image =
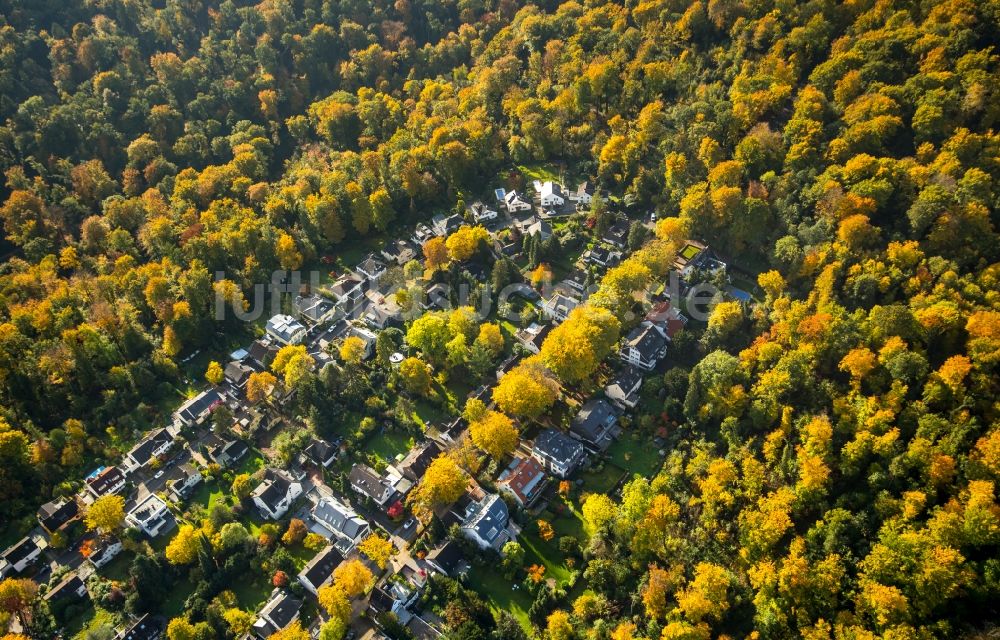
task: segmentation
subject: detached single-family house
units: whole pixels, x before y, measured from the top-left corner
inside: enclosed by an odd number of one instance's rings
[[[349,311],[363,299],[364,293],[364,285],[365,281],[360,277],[351,273],[344,273],[328,288],[337,301],[337,305],[342,312]]]
[[[437,214],[432,217],[432,228],[436,236],[446,236],[451,234],[458,230],[464,223],[464,219],[460,215],[453,214],[446,217],[442,214]]]
[[[409,610],[417,600],[426,582],[426,570],[415,571],[405,564],[402,569],[383,582],[374,589],[369,600],[369,606],[374,615],[376,625],[380,624],[381,615],[389,613],[395,616],[399,623],[406,626],[414,616]]]
[[[503,200],[504,204],[509,212],[525,211],[529,211],[532,209],[532,205],[530,201],[525,199],[515,191],[510,191],[505,194]]]
[[[686,278],[690,276],[695,269],[713,274],[725,271],[727,266],[725,262],[721,261],[707,245],[694,240],[689,240],[683,249],[679,251],[673,265],[676,270],[680,272],[682,276]]]
[[[498,212],[488,207],[481,202],[474,202],[469,208],[473,218],[476,223],[483,223],[492,221],[498,219]]]
[[[434,232],[431,227],[423,223],[417,223],[412,239],[416,244],[422,247],[428,240],[434,237]]]
[[[173,527],[175,521],[165,502],[155,494],[150,493],[126,514],[126,523],[142,531],[151,538],[155,538],[163,532]]]
[[[211,460],[225,469],[230,468],[243,459],[249,451],[249,446],[241,440],[225,440],[219,439],[217,442],[208,448],[208,454]]]
[[[351,325],[348,331],[348,336],[356,337],[362,340],[364,344],[364,353],[363,358],[366,360],[372,357],[375,353],[375,348],[377,340],[377,335],[363,326]]]
[[[371,500],[380,507],[386,506],[396,491],[390,483],[369,466],[362,464],[356,464],[352,467],[349,477],[351,488],[360,495]]]
[[[673,341],[674,336],[686,326],[688,319],[675,307],[668,301],[663,301],[656,304],[645,316],[645,320],[657,326],[665,335],[669,341]]]
[[[419,250],[410,240],[404,239],[389,242],[381,251],[381,255],[388,261],[394,263],[399,266],[402,266],[418,257]]]
[[[565,199],[561,185],[552,181],[547,181],[542,183],[539,195],[540,197],[540,204],[544,207],[556,207],[564,205]]]
[[[516,532],[512,531],[507,505],[498,494],[488,494],[479,501],[471,501],[464,512],[461,524],[461,530],[464,536],[471,540],[482,549],[492,549],[499,552],[506,543],[516,538]]]
[[[331,582],[334,570],[344,561],[344,557],[334,546],[327,546],[313,557],[303,568],[298,575],[298,579],[305,589],[317,597],[319,588]]]
[[[414,446],[400,462],[395,465],[396,470],[404,477],[415,483],[419,482],[432,461],[442,453],[441,447],[435,441],[427,441],[422,444]]]
[[[617,425],[618,415],[612,405],[602,398],[588,400],[571,421],[570,434],[582,442],[585,446],[597,451],[605,451],[617,435]]]
[[[303,603],[288,592],[280,588],[273,591],[268,601],[260,611],[252,627],[252,634],[260,640],[266,640],[273,635],[291,625],[298,618]]]
[[[547,220],[537,220],[526,227],[524,233],[529,236],[538,236],[541,241],[547,240],[552,236],[553,232],[551,225]]]
[[[497,381],[499,382],[505,374],[513,369],[520,362],[520,358],[516,355],[512,355],[499,364],[495,372]]]
[[[567,288],[575,292],[576,295],[584,295],[587,291],[589,280],[590,280],[589,273],[580,268],[576,268],[565,277],[559,284],[564,284]]]
[[[120,540],[116,538],[99,538],[92,539],[90,544],[87,559],[95,568],[101,568],[105,566],[121,553],[123,546]]]
[[[173,436],[165,429],[161,428],[152,432],[129,451],[124,458],[123,462],[127,470],[131,472],[143,467],[155,459],[167,453],[173,445]]]
[[[510,495],[519,506],[526,509],[531,507],[543,493],[548,483],[543,466],[533,457],[516,457],[502,473],[497,481],[497,488],[502,492]]]
[[[364,258],[357,266],[355,270],[358,274],[362,276],[371,288],[377,286],[381,278],[387,272],[387,267],[385,263],[377,258],[373,252]]]
[[[560,323],[566,320],[571,311],[581,304],[579,300],[572,298],[560,293],[554,293],[544,304],[541,310],[544,317],[556,323]]]
[[[57,584],[54,586],[45,594],[44,599],[51,603],[63,601],[71,601],[80,600],[88,596],[88,591],[86,586],[79,576],[77,572],[71,571]]]
[[[324,530],[328,532],[334,543],[342,552],[347,553],[371,534],[371,529],[367,521],[362,518],[351,508],[339,501],[331,497],[323,497],[316,503],[311,512],[313,520]]]
[[[183,501],[190,497],[203,480],[202,476],[198,469],[188,463],[180,466],[181,475],[178,477],[167,482],[167,488],[171,495],[178,501]]]
[[[270,340],[258,339],[251,343],[247,350],[247,362],[260,371],[269,370],[271,364],[279,349]]]
[[[451,304],[450,291],[447,285],[443,283],[434,283],[425,290],[426,300],[423,305],[426,310],[447,310],[451,308]]]
[[[533,322],[528,327],[521,329],[515,333],[515,340],[531,353],[538,354],[540,351],[542,343],[553,327],[547,324],[543,325]]]
[[[446,576],[453,577],[460,572],[466,563],[459,543],[453,540],[449,540],[428,553],[424,561],[434,570]]]
[[[337,308],[333,301],[316,293],[304,296],[300,295],[296,296],[293,302],[293,308],[298,316],[304,321],[311,325],[321,324],[334,318]]]
[[[296,345],[301,343],[305,338],[307,331],[306,327],[292,316],[285,314],[276,314],[267,321],[266,326],[266,332],[283,345]]]
[[[591,205],[595,191],[592,183],[583,180],[578,186],[575,191],[572,191],[567,194],[569,200],[580,205]]]
[[[116,636],[116,640],[160,640],[163,636],[165,624],[165,619],[151,617],[147,612],[131,623],[122,631]]]
[[[630,223],[626,220],[618,220],[609,226],[602,236],[602,241],[620,250],[625,248],[630,228]]]
[[[602,269],[607,269],[620,263],[622,257],[620,252],[603,245],[598,245],[583,254],[583,259],[585,263],[593,265]]]
[[[65,526],[79,515],[79,506],[75,499],[71,499],[56,500],[43,504],[38,510],[36,515],[39,523],[44,530],[50,534],[62,530]]]
[[[548,472],[560,478],[566,478],[582,463],[586,456],[585,448],[576,440],[553,428],[547,428],[535,438],[532,448],[532,457],[539,461]]]
[[[88,490],[95,499],[110,494],[117,494],[124,490],[126,483],[125,475],[115,466],[109,467],[102,467],[90,474],[85,480]]]
[[[0,557],[0,577],[7,577],[14,574],[21,574],[38,559],[44,547],[44,542],[37,541],[31,537],[26,537],[4,550]]]
[[[251,496],[262,516],[268,519],[277,520],[283,517],[293,503],[302,493],[302,485],[283,472],[273,469],[266,469],[263,481],[252,491]]]
[[[627,335],[622,344],[619,354],[622,361],[631,365],[647,371],[654,369],[661,360],[665,357],[669,340],[661,328],[652,322],[644,321]]]
[[[224,402],[223,398],[219,391],[213,388],[202,392],[184,403],[176,412],[175,415],[178,422],[187,427],[193,427],[201,425],[210,415],[213,409]]]
[[[367,295],[371,303],[362,319],[369,327],[375,330],[383,330],[390,326],[402,326],[403,322],[402,309],[392,299],[375,292],[369,292]]]
[[[323,439],[315,438],[303,449],[303,454],[306,459],[317,466],[323,468],[327,468],[336,460],[339,451],[338,447]]]
[[[236,389],[241,390],[245,387],[246,383],[250,376],[256,370],[249,364],[242,361],[233,360],[228,362],[224,370],[224,377],[226,381]]]
[[[626,366],[620,370],[612,380],[604,387],[605,395],[617,406],[622,409],[634,409],[639,402],[640,390],[643,380],[642,370],[630,366]]]

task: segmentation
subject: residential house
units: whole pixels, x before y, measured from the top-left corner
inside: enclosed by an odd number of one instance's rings
[[[543,466],[533,457],[515,457],[508,467],[502,472],[496,484],[498,489],[512,497],[519,506],[525,509],[530,508],[543,493],[548,483]]]
[[[306,327],[292,316],[285,314],[276,314],[268,320],[265,327],[268,334],[283,345],[293,345],[300,344],[305,338],[307,331]]]
[[[625,248],[630,229],[630,225],[628,221],[623,219],[619,219],[607,228],[602,235],[601,240],[606,243],[620,250]]]
[[[481,202],[476,201],[469,208],[469,209],[475,222],[481,224],[493,221],[497,219],[499,215],[497,211],[488,207]]]
[[[452,577],[461,572],[463,565],[468,565],[465,562],[461,547],[457,541],[449,540],[428,553],[424,560],[434,570],[446,576]]]
[[[156,618],[152,617],[148,614],[144,614],[133,622],[116,636],[116,640],[158,640],[164,636],[164,620],[160,618]]]
[[[76,571],[71,571],[65,575],[61,581],[46,592],[44,599],[51,603],[63,601],[73,601],[82,599],[88,597],[88,591],[85,584]]]
[[[560,293],[554,293],[543,305],[541,311],[544,317],[558,324],[566,320],[571,311],[581,304],[579,300],[567,296]]]
[[[566,286],[567,289],[574,292],[578,296],[584,296],[587,292],[590,281],[590,276],[588,272],[580,268],[575,268],[559,283]]]
[[[383,330],[391,326],[401,327],[403,323],[402,309],[389,297],[384,296],[371,290],[367,295],[372,304],[368,308],[362,319],[369,327],[375,330]]]
[[[451,309],[450,289],[447,285],[439,282],[431,285],[425,290],[426,300],[423,305],[426,310],[446,310]]]
[[[415,243],[421,247],[430,239],[434,237],[434,232],[429,226],[423,223],[418,223],[415,228],[412,238]]]
[[[121,553],[123,546],[120,540],[116,538],[93,538],[90,544],[87,559],[95,568],[102,568],[108,564]]]
[[[256,370],[249,364],[242,361],[233,360],[228,362],[224,370],[224,379],[236,389],[241,390],[245,387],[246,383],[250,376]]]
[[[381,251],[381,255],[389,262],[402,266],[412,260],[417,259],[419,252],[419,248],[415,246],[413,242],[407,239],[403,239],[389,242]]]
[[[327,546],[313,557],[303,568],[298,575],[298,579],[305,589],[317,597],[319,589],[332,581],[333,571],[344,561],[344,557],[334,546]]]
[[[241,440],[231,440],[217,439],[216,443],[208,447],[208,455],[211,460],[225,469],[233,467],[236,464],[249,452],[249,446]]]
[[[336,314],[337,308],[334,302],[323,296],[316,293],[308,295],[299,295],[294,298],[293,303],[293,308],[296,314],[305,322],[311,325],[318,325],[332,320]]]
[[[516,341],[531,353],[538,354],[540,351],[542,343],[553,327],[548,324],[542,325],[533,322],[528,327],[518,330],[515,334]]]
[[[302,493],[302,485],[281,471],[273,469],[266,469],[263,481],[252,491],[251,496],[262,516],[268,519],[277,520],[283,517],[293,503]]]
[[[373,501],[377,505],[384,508],[395,493],[393,486],[370,467],[363,464],[356,464],[352,467],[349,477],[351,488],[360,495]]]
[[[47,533],[52,534],[65,528],[67,524],[76,519],[79,514],[79,506],[75,499],[71,499],[56,500],[45,503],[38,510],[36,514],[37,519],[40,525]]]
[[[619,355],[622,361],[646,371],[651,371],[666,355],[668,339],[662,328],[649,321],[644,321],[627,335],[620,348]]]
[[[498,494],[486,494],[481,500],[469,502],[462,517],[461,530],[464,536],[472,541],[482,549],[492,549],[499,552],[506,543],[516,538],[516,532],[510,520],[508,509],[506,504]]]
[[[363,358],[367,360],[375,354],[375,349],[377,338],[376,334],[362,326],[352,325],[349,329],[347,335],[361,339],[364,344],[364,353]]]
[[[532,203],[528,200],[524,198],[515,191],[510,191],[505,194],[503,200],[505,206],[509,212],[528,211],[532,210]]]
[[[540,240],[544,242],[552,236],[553,232],[551,225],[547,220],[537,220],[525,228],[524,234],[530,236],[538,236]]]
[[[606,396],[617,406],[622,409],[632,409],[636,407],[639,401],[640,393],[639,393],[643,380],[642,370],[631,366],[626,366],[620,370],[604,389]]]
[[[369,287],[373,288],[377,287],[380,280],[387,270],[386,264],[377,258],[373,252],[364,258],[357,266],[355,271],[364,278]]]
[[[379,620],[382,614],[392,613],[399,622],[404,625],[408,624],[413,615],[409,610],[417,600],[426,582],[426,575],[421,575],[416,571],[405,565],[402,569],[374,589],[369,600],[369,606],[374,614],[376,624],[380,624]]]
[[[5,578],[14,574],[21,574],[38,559],[45,545],[43,541],[30,537],[26,537],[4,550],[0,557],[0,577]]]
[[[532,448],[532,456],[543,465],[548,472],[560,478],[566,478],[582,463],[586,456],[585,448],[576,440],[553,428],[547,428],[535,438]]]
[[[575,191],[572,191],[567,194],[569,200],[579,205],[591,205],[595,191],[593,184],[588,181],[583,181],[578,186]]]
[[[582,442],[585,446],[597,451],[605,451],[617,435],[617,425],[618,415],[612,405],[602,398],[588,400],[571,421],[570,434]]]
[[[164,532],[172,528],[176,523],[165,502],[155,494],[150,493],[126,514],[126,521],[129,525],[141,530],[152,539]]]
[[[303,456],[309,461],[315,465],[322,468],[327,468],[336,460],[339,451],[338,447],[323,439],[315,438],[303,449]]]
[[[85,480],[88,490],[95,499],[110,494],[117,494],[124,490],[126,483],[125,475],[115,466],[109,467],[101,467],[90,474]]]
[[[464,220],[460,215],[453,214],[446,217],[442,214],[437,214],[432,217],[432,222],[431,226],[435,235],[440,236],[446,236],[451,234],[458,230],[464,224]]]
[[[498,383],[506,373],[510,371],[519,363],[520,359],[517,355],[512,355],[499,364],[495,372]]]
[[[349,552],[372,533],[368,523],[352,509],[338,500],[331,497],[323,497],[315,505],[311,511],[312,518],[323,530],[329,533],[338,549],[345,553]]]
[[[546,181],[541,185],[540,196],[540,204],[544,207],[559,207],[563,205],[565,201],[565,197],[561,185],[552,181]]]
[[[332,295],[336,298],[338,307],[341,312],[346,313],[354,308],[354,307],[363,300],[365,280],[357,275],[350,273],[344,273],[328,288]]]
[[[585,263],[593,265],[602,269],[607,269],[620,263],[622,257],[620,252],[603,245],[598,245],[583,254],[583,259]]]
[[[645,320],[657,326],[666,337],[668,341],[672,341],[675,335],[686,326],[688,319],[676,308],[671,305],[670,301],[662,301],[654,305],[645,317]]]
[[[415,483],[420,481],[430,463],[442,453],[441,447],[436,443],[432,441],[427,441],[422,444],[413,447],[401,461],[395,465],[396,470],[404,477]]]
[[[128,471],[132,472],[143,467],[152,461],[167,453],[173,445],[173,437],[166,429],[162,428],[154,431],[132,448],[124,457],[123,463]]]
[[[190,427],[200,426],[210,415],[213,409],[224,402],[222,395],[218,390],[213,388],[202,392],[184,403],[174,414],[178,422],[185,426]]]
[[[259,612],[256,620],[252,626],[251,634],[260,640],[266,640],[278,632],[286,628],[298,619],[303,602],[284,590],[277,587],[272,593],[268,601]]]
[[[198,469],[192,465],[188,464],[180,465],[181,475],[167,482],[167,488],[171,495],[178,501],[183,501],[189,498],[203,481],[202,475]]]
[[[271,364],[279,349],[269,340],[258,339],[251,343],[247,350],[247,357],[248,363],[255,367],[258,371],[269,370]]]

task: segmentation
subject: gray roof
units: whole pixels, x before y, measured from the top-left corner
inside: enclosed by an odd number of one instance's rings
[[[84,583],[76,572],[71,572],[64,577],[62,581],[53,587],[45,594],[44,599],[51,601],[57,601],[66,598],[77,598],[79,590],[85,587]]]
[[[355,540],[369,524],[355,513],[351,508],[332,498],[322,498],[312,510],[313,517],[329,526],[331,530],[339,532],[351,540]]]
[[[478,503],[474,511],[466,518],[464,526],[475,530],[480,538],[491,544],[505,531],[509,520],[509,513],[505,502],[497,494],[489,494]]]
[[[227,363],[224,372],[225,378],[233,384],[242,385],[254,371],[252,367],[240,361],[233,360]]]
[[[626,395],[641,385],[643,378],[643,372],[636,368],[631,366],[626,366],[618,372],[607,387],[618,386]]]
[[[459,544],[453,540],[448,540],[442,545],[434,549],[427,554],[426,560],[436,565],[450,575],[457,569],[463,557],[463,553]]]
[[[436,443],[429,441],[411,449],[401,462],[396,465],[402,475],[415,482],[421,479],[430,463],[441,453],[441,449]]]
[[[0,556],[12,565],[15,565],[37,551],[39,548],[33,538],[25,537],[4,551]]]
[[[381,476],[372,469],[366,465],[360,464],[355,464],[352,468],[349,475],[349,483],[360,492],[376,501],[380,501],[388,486],[383,480]]]
[[[552,428],[548,428],[541,432],[535,439],[533,445],[534,449],[545,456],[555,460],[564,461],[568,461],[584,452],[581,444],[577,441],[558,430]]]
[[[173,438],[166,429],[158,429],[150,434],[129,451],[128,456],[137,462],[137,464],[143,465],[151,459],[154,451],[161,446],[169,442],[172,442]]]
[[[273,510],[281,500],[285,498],[288,493],[291,482],[285,475],[272,469],[266,469],[264,479],[255,489],[253,495],[258,498]]]
[[[300,573],[301,576],[305,576],[312,585],[317,589],[322,586],[331,579],[334,571],[344,560],[343,556],[334,546],[329,546],[315,555],[305,566]]]
[[[589,442],[596,443],[603,437],[608,428],[617,421],[617,415],[612,406],[602,398],[595,398],[586,402],[574,418],[571,425],[571,431]]]
[[[199,394],[186,402],[177,410],[177,414],[183,419],[190,422],[194,422],[202,418],[202,414],[208,412],[216,405],[223,401],[219,392],[215,389],[209,389]]]
[[[653,359],[667,344],[667,339],[653,325],[640,325],[632,330],[628,335],[625,341],[626,345],[638,351],[644,360]]]
[[[68,500],[52,501],[42,505],[37,512],[37,518],[44,528],[50,531],[55,531],[78,515],[79,511],[79,507],[75,500]]]

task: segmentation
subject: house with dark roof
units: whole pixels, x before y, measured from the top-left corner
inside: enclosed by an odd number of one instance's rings
[[[413,242],[407,239],[393,241],[388,243],[381,251],[382,256],[388,261],[396,264],[402,266],[418,257],[419,249]]]
[[[184,464],[180,466],[180,475],[176,478],[169,480],[166,484],[169,492],[177,501],[183,501],[191,496],[203,480],[201,473],[197,468],[189,464]]]
[[[451,308],[450,289],[445,283],[433,283],[425,291],[425,301],[423,305],[426,310],[447,310]]]
[[[142,531],[151,538],[155,538],[162,533],[171,529],[176,523],[165,502],[155,494],[151,493],[133,507],[126,515],[126,521],[129,525]]]
[[[607,228],[602,235],[601,240],[606,243],[620,250],[624,249],[627,243],[627,240],[630,229],[630,225],[628,221],[623,219],[619,219]]]
[[[317,438],[313,438],[310,442],[302,451],[304,457],[309,461],[318,467],[325,468],[329,467],[336,459],[339,452],[339,447],[323,439]]]
[[[540,241],[544,241],[552,237],[553,231],[551,224],[546,220],[536,220],[524,229],[524,235],[533,236],[538,236]]]
[[[570,435],[578,439],[587,447],[597,451],[605,451],[617,435],[617,425],[618,415],[612,405],[602,398],[592,398],[585,403],[571,422]]]
[[[475,222],[480,224],[490,222],[497,219],[498,213],[496,210],[492,209],[480,201],[478,201],[471,204],[468,208]]]
[[[61,581],[46,592],[43,598],[51,603],[66,601],[73,601],[82,599],[88,597],[88,591],[86,585],[75,571],[70,571]]]
[[[511,496],[518,505],[525,509],[530,508],[541,497],[548,483],[544,469],[540,462],[533,457],[515,457],[508,467],[502,472],[496,483],[497,487],[501,492]]]
[[[120,540],[116,538],[107,538],[100,537],[92,539],[89,548],[89,553],[86,559],[96,568],[102,568],[108,564],[121,553],[123,546]]]
[[[243,389],[250,376],[256,370],[249,364],[242,361],[233,360],[228,362],[224,370],[224,377],[227,382],[237,389]]]
[[[584,447],[576,440],[553,428],[543,430],[535,439],[532,448],[532,457],[539,461],[548,472],[560,478],[566,478],[584,461],[586,454]]]
[[[185,426],[192,427],[200,425],[210,416],[212,410],[224,401],[222,396],[218,390],[213,388],[202,392],[187,401],[175,412],[175,416],[178,421]]]
[[[576,266],[560,283],[570,290],[575,292],[575,295],[582,296],[587,292],[588,284],[590,278],[588,272]]]
[[[452,577],[461,572],[464,566],[468,566],[464,559],[461,547],[458,542],[452,540],[448,540],[428,553],[424,560],[431,568],[446,576]]]
[[[428,224],[419,223],[415,226],[415,230],[412,239],[414,243],[421,247],[430,239],[434,237],[434,232]]]
[[[271,364],[279,349],[269,340],[258,339],[251,343],[247,350],[247,361],[259,371],[269,370]]]
[[[482,549],[492,549],[499,552],[506,543],[517,538],[516,526],[511,523],[506,503],[496,494],[488,494],[479,500],[470,502],[461,516],[461,530],[464,536],[472,541]]]
[[[350,325],[347,335],[361,339],[364,344],[364,354],[363,358],[367,360],[375,354],[375,348],[377,340],[377,335],[363,326]]]
[[[338,277],[336,281],[330,286],[329,290],[336,299],[338,307],[343,311],[347,311],[362,300],[364,292],[364,285],[365,281],[359,276],[352,273],[346,273]]]
[[[380,625],[381,616],[388,613],[394,615],[400,623],[404,625],[408,624],[413,615],[409,610],[417,600],[423,587],[426,583],[426,572],[421,570],[422,575],[404,565],[403,569],[378,585],[373,591],[369,600],[369,607],[374,614],[376,624]]]
[[[157,617],[152,617],[148,614],[144,614],[128,626],[120,633],[116,636],[117,640],[159,640],[163,635],[165,625],[165,621],[161,618]]]
[[[306,327],[300,322],[290,315],[284,314],[276,314],[267,321],[265,328],[268,334],[281,344],[286,345],[296,345],[301,343],[305,339],[307,331]]]
[[[162,428],[153,431],[131,449],[124,458],[123,462],[127,470],[131,472],[143,467],[152,461],[167,453],[173,445],[173,437],[166,429]]]
[[[389,298],[382,295],[374,291],[367,294],[371,303],[368,307],[362,319],[369,327],[375,330],[383,330],[391,326],[402,327],[403,321],[402,310],[399,305]]]
[[[422,444],[413,447],[401,461],[394,465],[397,471],[404,477],[415,483],[419,482],[430,463],[443,452],[441,447],[436,443],[432,441],[427,441]]]
[[[515,367],[519,363],[520,359],[518,355],[512,355],[498,365],[495,373],[497,381],[501,380],[504,375]]]
[[[541,346],[544,340],[552,329],[552,325],[544,324],[544,325],[532,322],[528,327],[518,330],[514,336],[517,342],[530,352],[536,354],[540,352]]]
[[[546,181],[540,185],[539,198],[541,206],[546,207],[558,207],[563,205],[565,201],[565,196],[561,185],[553,181]]]
[[[370,467],[363,464],[356,464],[352,467],[349,477],[351,488],[360,495],[373,501],[376,505],[383,507],[388,504],[395,492],[392,485]]]
[[[100,468],[88,476],[85,481],[88,490],[95,499],[110,494],[117,494],[124,490],[126,483],[125,474],[115,466]]]
[[[50,534],[62,530],[65,526],[79,515],[79,506],[75,499],[70,499],[56,500],[43,504],[38,510],[36,514],[38,522],[44,530]]]
[[[577,299],[569,297],[561,293],[554,293],[544,304],[541,310],[543,316],[558,324],[564,321],[573,310],[582,303]]]
[[[588,181],[582,181],[574,191],[570,191],[567,195],[570,201],[580,205],[591,205],[595,191],[593,184]]]
[[[329,536],[337,547],[344,553],[348,553],[358,544],[370,535],[371,531],[369,524],[352,509],[338,500],[331,497],[323,497],[316,503],[311,511],[312,518],[323,530],[329,532]]]
[[[524,198],[515,191],[505,192],[503,200],[505,206],[509,212],[526,211],[530,211],[533,205],[530,201]]]
[[[249,451],[249,446],[241,440],[227,440],[219,438],[215,443],[208,447],[208,455],[211,460],[225,469],[230,468],[244,458]]]
[[[604,388],[605,394],[615,405],[622,409],[632,409],[637,406],[640,396],[639,392],[643,381],[642,371],[632,366],[627,366],[622,368]]]
[[[432,227],[435,234],[439,236],[447,236],[457,231],[464,223],[463,217],[456,214],[445,216],[441,214],[436,214],[432,219]]]
[[[344,557],[334,546],[327,546],[313,557],[303,568],[298,575],[298,579],[305,589],[316,596],[319,589],[332,581],[334,570],[344,561]]]
[[[355,271],[364,278],[370,287],[375,287],[387,270],[387,266],[372,253],[364,258],[357,266]]]
[[[598,245],[583,253],[582,259],[587,264],[591,264],[603,270],[614,266],[620,263],[622,257],[621,252],[603,245]]]
[[[251,498],[263,517],[267,519],[278,520],[285,515],[293,502],[302,494],[302,485],[282,471],[270,468],[265,470],[264,478],[251,494]]]
[[[623,362],[646,371],[654,369],[665,356],[667,351],[668,339],[662,328],[652,322],[644,321],[627,335],[623,342],[619,352],[619,356]]]
[[[258,613],[256,621],[252,625],[251,633],[260,640],[266,640],[271,636],[289,626],[298,618],[303,602],[284,590],[277,587],[272,593],[269,599]]]
[[[321,324],[330,320],[336,315],[336,306],[333,301],[316,293],[308,295],[297,295],[293,301],[293,308],[297,316],[310,325],[316,325]]]
[[[0,577],[7,577],[14,574],[21,574],[38,559],[44,547],[44,543],[31,537],[26,537],[4,550],[0,556]]]

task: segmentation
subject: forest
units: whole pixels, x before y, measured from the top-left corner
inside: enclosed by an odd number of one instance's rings
[[[530,633],[549,640],[772,638],[823,639],[993,637],[1000,614],[1000,244],[1000,4],[995,0],[582,0],[526,2],[515,0],[0,0],[0,211],[5,237],[0,275],[0,530],[33,520],[40,502],[78,492],[84,474],[128,450],[141,433],[168,420],[190,386],[184,359],[251,334],[240,319],[214,316],[216,295],[238,306],[276,270],[299,270],[501,188],[524,188],[523,166],[555,166],[587,179],[668,221],[643,258],[652,263],[676,229],[710,243],[755,274],[764,299],[757,305],[718,304],[687,363],[660,376],[673,426],[665,463],[656,476],[628,481],[618,501],[585,500],[589,539],[580,553],[589,591],[573,600],[550,592]],[[513,638],[525,633],[452,584],[450,597],[471,612],[449,621],[446,639]],[[630,302],[606,288],[597,293],[588,339],[613,324]],[[585,388],[595,368],[551,355],[546,362],[563,384]]]

